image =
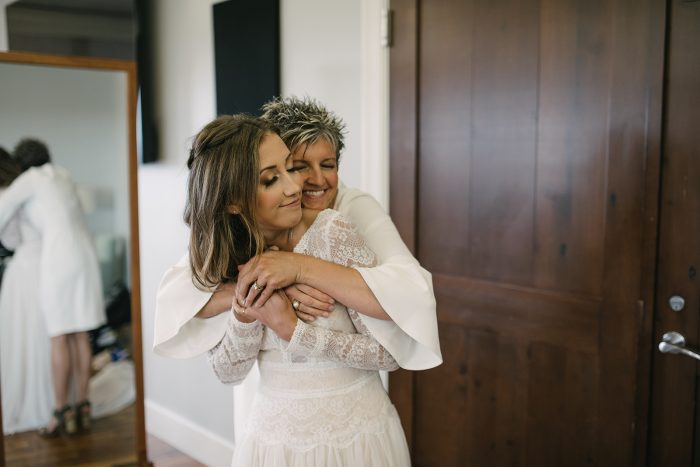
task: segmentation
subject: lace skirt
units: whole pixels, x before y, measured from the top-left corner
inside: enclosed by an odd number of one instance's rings
[[[396,411],[383,388],[378,372],[341,368],[310,368],[303,365],[291,369],[287,364],[261,364],[261,387],[253,403],[247,430],[237,442],[233,462],[236,467],[341,467],[372,466],[403,467],[411,465],[407,443]]]

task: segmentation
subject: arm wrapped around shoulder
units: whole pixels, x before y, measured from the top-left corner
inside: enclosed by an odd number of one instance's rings
[[[312,357],[323,358],[341,363],[353,368],[369,370],[383,370],[392,371],[400,368],[395,360],[387,350],[369,334],[347,333],[309,325],[299,320],[286,351],[290,353]]]

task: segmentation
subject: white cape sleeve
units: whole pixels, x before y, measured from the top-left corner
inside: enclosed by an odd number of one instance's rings
[[[434,300],[430,274],[409,264],[402,264],[398,259],[389,267],[381,267],[387,264],[372,268],[357,268],[361,275],[384,309],[393,321],[383,320],[367,316],[362,316],[362,321],[371,333],[394,357],[401,367],[410,370],[420,370],[432,368],[443,363],[439,343]],[[424,311],[433,309],[432,313]],[[400,288],[395,285],[403,284]]]
[[[361,267],[357,269],[384,309],[394,321],[382,320],[362,315],[362,321],[371,333],[392,355],[401,367],[410,370],[420,370],[432,368],[442,363],[437,323],[436,307],[431,274],[420,265],[407,248],[390,218],[376,200],[366,193],[341,186],[335,208],[353,223],[366,242],[368,247],[376,253],[379,264],[374,267]]]
[[[207,302],[211,298],[212,292],[199,290],[193,285],[188,255],[184,255],[177,264],[166,271],[159,286],[156,301],[153,350],[159,355],[172,358],[189,358],[203,354],[217,345],[226,333],[228,313],[222,313],[214,317],[205,319],[195,318],[196,314]]]

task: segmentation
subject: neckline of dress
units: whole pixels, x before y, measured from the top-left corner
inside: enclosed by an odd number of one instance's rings
[[[331,208],[327,208],[319,212],[314,221],[303,234],[300,238],[296,245],[293,247],[292,252],[297,253],[305,246],[308,241],[308,236],[310,231],[320,228],[320,220],[331,214],[335,211]]]

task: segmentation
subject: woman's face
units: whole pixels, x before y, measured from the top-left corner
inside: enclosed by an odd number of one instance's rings
[[[299,169],[300,163],[295,167],[290,152],[278,135],[274,134],[267,134],[263,139],[259,147],[260,169],[257,193],[256,216],[264,236],[268,240],[272,239],[282,231],[296,226],[301,220],[301,192],[300,187],[289,174]]]
[[[319,210],[333,207],[338,189],[338,179],[337,156],[331,144],[326,139],[321,139],[310,145],[303,145],[296,149],[293,155],[295,163],[302,162],[306,164],[307,169],[299,172],[301,183],[303,180],[302,203],[304,207]]]

